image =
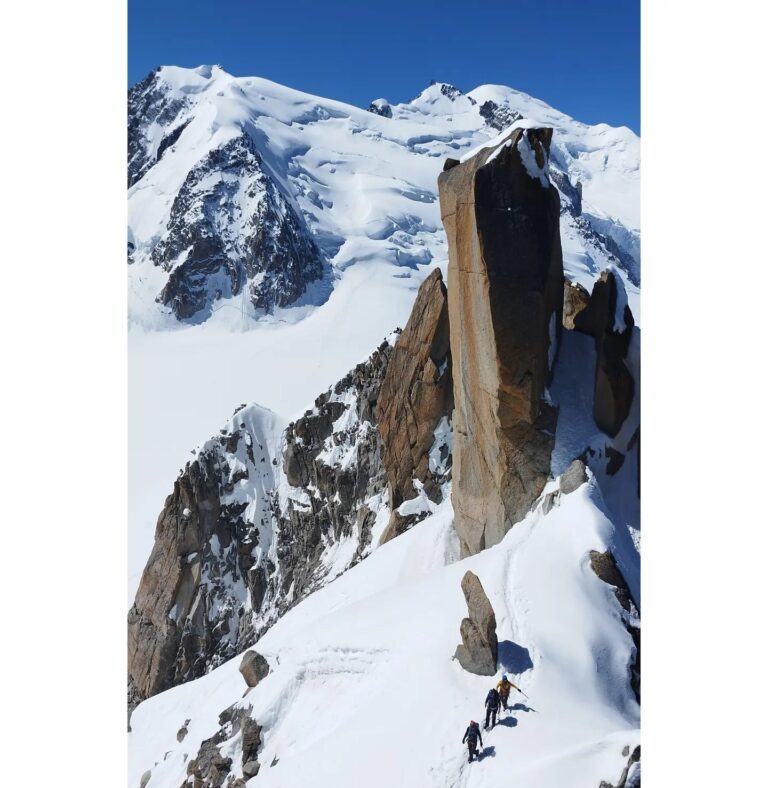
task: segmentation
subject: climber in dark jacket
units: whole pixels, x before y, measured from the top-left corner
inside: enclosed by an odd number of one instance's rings
[[[471,721],[466,731],[462,740],[462,743],[466,742],[468,744],[469,762],[471,763],[475,756],[479,758],[477,751],[478,739],[482,747],[483,745],[479,724],[475,721]]]
[[[495,688],[491,688],[486,698],[485,703],[486,708],[485,729],[489,729],[489,721],[491,721],[491,728],[495,727],[497,714],[499,709],[500,701],[500,697],[498,692]]]

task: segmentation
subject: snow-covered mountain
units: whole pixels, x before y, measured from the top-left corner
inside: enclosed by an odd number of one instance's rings
[[[406,104],[375,100],[367,111],[252,78],[235,78],[216,67],[158,69],[129,95],[129,261],[132,386],[132,430],[141,446],[130,462],[150,475],[154,486],[132,483],[131,496],[141,496],[143,541],[159,510],[153,548],[137,547],[144,569],[129,620],[130,783],[145,788],[341,785],[626,788],[639,785],[639,294],[638,139],[630,130],[586,126],[513,89],[486,85],[467,93],[437,82]],[[481,762],[469,766],[460,736],[503,670],[524,692],[485,740]],[[478,635],[462,577],[479,577],[495,617],[497,651]],[[496,676],[473,674],[457,656],[464,650],[491,649]],[[154,457],[165,454],[177,468],[185,448],[198,444],[162,503],[174,475]]]
[[[488,84],[466,93],[444,83],[433,83],[408,103],[373,102],[370,111],[310,95],[258,78],[235,78],[216,65],[193,69],[160,67],[129,92],[128,248],[131,321],[147,327],[173,326],[178,321],[203,322],[220,309],[255,318],[294,321],[324,302],[350,266],[368,263],[385,267],[393,277],[446,260],[447,251],[437,203],[436,180],[445,157],[458,158],[523,117],[556,130],[549,167],[562,199],[562,235],[566,272],[585,285],[612,262],[625,271],[633,297],[639,282],[639,139],[630,129],[585,125],[518,91]]]

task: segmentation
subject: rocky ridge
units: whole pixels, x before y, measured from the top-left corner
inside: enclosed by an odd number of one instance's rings
[[[371,356],[315,401],[315,406],[287,428],[284,441],[283,462],[285,481],[280,490],[280,511],[281,525],[277,543],[277,558],[283,568],[280,591],[287,598],[298,600],[369,553],[386,517],[386,479],[376,406],[393,349],[391,342],[386,340]],[[354,546],[349,562],[338,563],[335,551],[342,542]]]
[[[270,617],[269,611],[274,593],[266,581],[270,573],[273,536],[277,526],[273,495],[277,474],[271,457],[275,417],[254,406],[239,408],[217,437],[204,443],[176,481],[157,522],[155,541],[128,618],[129,705],[170,687],[196,678],[232,657],[251,644]]]
[[[300,298],[308,283],[323,275],[320,253],[299,216],[265,171],[262,159],[250,137],[244,133],[215,149],[190,170],[172,205],[166,234],[151,251],[151,262],[169,272],[169,279],[157,299],[172,310],[177,318],[201,320],[209,315],[215,301],[237,295],[244,291],[253,308],[269,311],[276,306],[286,306]]]
[[[402,532],[430,510],[423,507],[415,509],[410,503],[403,512],[402,505],[423,494],[436,504],[443,499],[443,484],[447,481],[452,460],[448,440],[453,399],[447,293],[440,270],[436,269],[421,285],[409,319],[394,349],[382,387],[378,410],[378,423],[384,449],[384,464],[387,474],[390,521],[382,539],[383,543]],[[439,434],[442,422],[444,439]]]
[[[155,543],[128,618],[129,642],[129,706],[172,686],[197,678],[249,647],[274,621],[307,595],[362,559],[377,544],[388,518],[383,449],[377,425],[376,406],[396,334],[316,401],[315,406],[280,434],[273,415],[254,405],[240,407],[218,436],[203,444],[178,478],[158,520]]]
[[[172,88],[158,77],[160,69],[156,69],[130,89],[128,95],[128,188],[132,186],[156,163],[161,159],[163,154],[180,136],[186,123],[181,114],[189,105],[188,100],[172,95]],[[152,130],[159,128],[164,131],[155,151],[149,138]]]

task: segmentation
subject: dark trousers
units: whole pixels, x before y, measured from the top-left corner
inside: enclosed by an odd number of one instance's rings
[[[477,748],[477,739],[473,738],[470,738],[467,740],[469,757],[469,762],[473,761],[473,757],[478,757]]]
[[[508,701],[509,695],[504,695],[500,693],[500,697],[503,708],[505,711],[508,710]]]
[[[494,707],[488,706],[487,708],[485,722],[485,727],[488,728],[489,726],[489,720],[491,720],[491,727],[494,727],[496,723],[496,718],[498,710],[498,707]]]

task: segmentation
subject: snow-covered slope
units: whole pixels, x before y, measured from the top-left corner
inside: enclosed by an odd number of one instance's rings
[[[132,716],[129,785],[137,785],[144,771],[151,769],[149,788],[178,788],[202,742],[220,730],[218,714],[234,703],[261,725],[260,773],[248,784],[270,786],[383,786],[424,787],[524,785],[528,788],[597,788],[601,780],[616,781],[627,761],[624,748],[639,743],[639,707],[630,686],[629,671],[634,646],[626,626],[627,618],[613,592],[590,568],[590,551],[614,550],[619,561],[626,557],[615,529],[602,513],[604,506],[595,479],[589,481],[545,514],[539,506],[497,546],[458,563],[450,500],[416,528],[378,549],[369,558],[289,611],[255,646],[269,661],[271,673],[248,694],[236,658],[195,682],[177,687],[141,703]],[[458,640],[458,625],[466,610],[459,582],[468,568],[478,575],[486,588],[497,616],[501,665],[528,697],[513,696],[514,708],[484,740],[484,759],[468,766],[461,738],[470,719],[482,719],[484,695],[496,679],[468,675],[451,657]],[[232,775],[243,774],[241,737],[223,731],[222,754],[233,759]],[[186,736],[179,742],[176,734],[188,720]]]

